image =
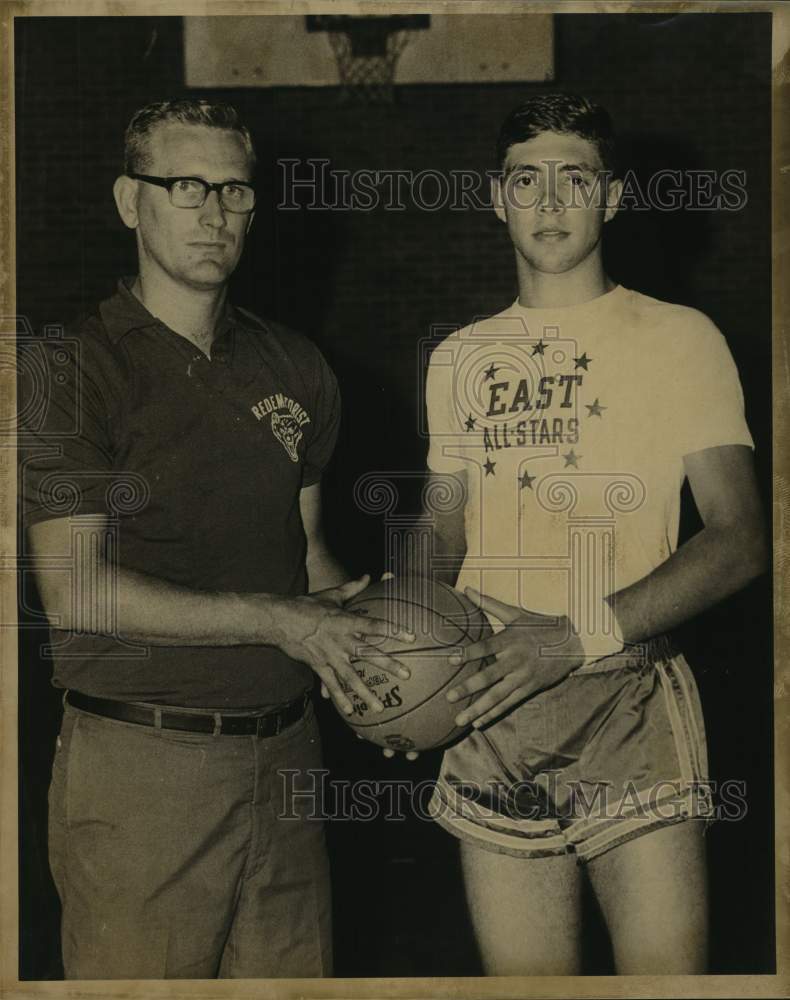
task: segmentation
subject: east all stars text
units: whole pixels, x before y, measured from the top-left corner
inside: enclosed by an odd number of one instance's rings
[[[539,379],[536,392],[532,396],[529,381],[523,378],[516,384],[514,392],[509,381],[497,382],[488,387],[489,399],[486,417],[495,417],[528,412],[545,411],[553,407],[561,409],[572,409],[574,388],[583,386],[583,376],[577,374],[556,376],[544,376]],[[518,446],[567,443],[574,444],[579,442],[579,420],[575,417],[558,416],[550,418],[538,413],[533,417],[517,420],[513,423],[502,422],[482,429],[485,451]],[[471,415],[465,424],[468,431],[475,430],[475,419]]]

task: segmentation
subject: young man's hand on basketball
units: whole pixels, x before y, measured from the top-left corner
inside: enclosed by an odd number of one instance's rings
[[[464,648],[449,659],[454,666],[493,655],[494,661],[448,691],[447,698],[452,702],[484,691],[455,718],[458,726],[472,725],[478,728],[491,722],[520,702],[558,683],[585,661],[581,642],[571,631],[567,619],[541,615],[501,602],[468,587],[464,590],[469,599],[501,621],[505,625],[504,629]]]
[[[375,712],[383,711],[382,704],[361,678],[352,665],[356,662],[363,662],[403,679],[410,677],[407,667],[393,656],[382,652],[367,640],[387,636],[408,642],[415,638],[410,632],[396,631],[392,623],[385,620],[344,610],[344,605],[368,586],[370,579],[367,574],[359,579],[303,597],[284,600],[278,612],[277,628],[280,636],[277,645],[290,656],[308,664],[321,679],[322,688],[344,714],[352,714],[353,705],[346,692],[350,689]]]

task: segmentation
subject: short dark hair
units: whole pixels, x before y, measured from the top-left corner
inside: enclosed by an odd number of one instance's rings
[[[619,169],[614,131],[609,114],[604,108],[579,95],[555,92],[539,94],[512,110],[501,126],[497,141],[496,151],[499,168],[503,167],[508,149],[515,144],[527,141],[545,132],[576,135],[593,143],[598,150],[604,169],[617,177]]]
[[[145,171],[150,162],[149,140],[152,130],[158,125],[172,122],[234,131],[241,136],[249,157],[251,169],[255,166],[255,153],[250,133],[234,107],[226,103],[192,98],[180,98],[151,103],[135,112],[126,129],[124,139],[124,172],[128,174]]]

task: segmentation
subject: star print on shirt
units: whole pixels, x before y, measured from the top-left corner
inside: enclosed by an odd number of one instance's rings
[[[474,430],[476,419],[470,413],[469,417],[465,422],[465,427],[468,432]]]
[[[578,357],[573,358],[576,368],[583,368],[586,372],[588,369],[588,365],[593,359],[587,357],[586,352]]]
[[[584,404],[589,411],[588,416],[593,417],[593,416],[602,417],[602,412],[609,408],[601,405],[598,398],[596,398],[593,404]]]
[[[530,476],[527,470],[524,470],[523,474],[519,478],[520,489],[526,488],[533,489],[532,484],[536,477],[534,476]]]
[[[495,374],[499,369],[492,363],[489,368],[485,372],[485,376],[486,380],[493,379]]]
[[[565,465],[566,469],[569,466],[578,467],[578,462],[582,455],[576,455],[572,448],[569,453],[562,455],[565,461]]]
[[[544,352],[547,345],[541,339],[533,348],[532,352],[532,356],[537,354],[543,356]]]
[[[491,475],[495,475],[494,468],[497,463],[487,459],[484,466],[486,472],[486,476]]]

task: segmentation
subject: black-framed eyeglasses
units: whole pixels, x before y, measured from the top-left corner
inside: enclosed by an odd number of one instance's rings
[[[136,173],[129,173],[130,178],[146,182],[166,189],[171,203],[174,207],[186,209],[200,208],[204,205],[211,191],[217,191],[220,206],[225,210],[233,213],[248,214],[254,209],[256,197],[254,187],[246,182],[234,181],[211,183],[197,177],[161,177]]]

